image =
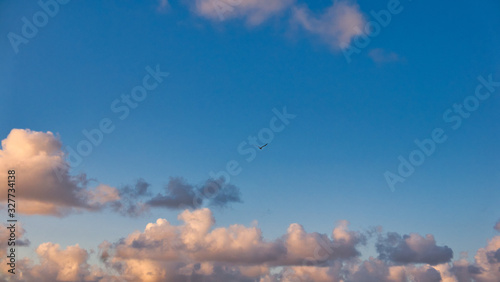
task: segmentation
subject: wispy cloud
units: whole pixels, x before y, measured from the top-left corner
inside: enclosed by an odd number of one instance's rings
[[[310,34],[317,37],[335,50],[346,48],[349,46],[353,38],[362,34],[362,30],[366,24],[366,20],[359,7],[354,1],[340,0],[335,0],[324,12],[317,14],[312,11],[304,4],[297,4],[295,0],[272,1],[260,0],[236,0],[232,1],[224,0],[197,0],[193,2],[186,2],[191,6],[191,10],[197,15],[215,22],[222,22],[234,19],[244,20],[248,26],[252,27],[260,25],[273,18],[290,20],[295,31],[298,27]]]
[[[376,63],[382,63],[399,62],[403,61],[403,58],[402,58],[397,54],[393,52],[387,51],[383,49],[379,48],[375,48],[377,49],[372,49],[368,54],[369,57]]]
[[[363,34],[362,29],[365,25],[366,21],[357,4],[349,1],[335,1],[322,15],[315,15],[305,6],[294,7],[293,14],[293,22],[297,24],[310,33],[318,37],[334,49],[340,49],[348,47],[350,44],[352,39],[359,35]]]
[[[270,18],[282,12],[291,6],[296,0],[273,0],[271,1],[265,0],[197,0],[192,4],[192,8],[198,15],[211,20],[220,21],[231,19],[244,19],[249,26],[256,26],[261,24]]]

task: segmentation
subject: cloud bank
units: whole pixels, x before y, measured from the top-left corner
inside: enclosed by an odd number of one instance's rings
[[[416,281],[430,282],[435,281],[468,281],[487,282],[500,281],[500,236],[495,236],[476,252],[473,263],[463,258],[453,261],[448,247],[437,245],[433,235],[422,236],[418,234],[403,235],[378,231],[376,244],[377,258],[362,259],[358,249],[366,244],[369,235],[349,230],[347,221],[340,221],[330,234],[308,232],[298,223],[291,224],[283,235],[273,240],[264,239],[261,229],[254,225],[250,227],[238,224],[222,227],[215,227],[215,219],[211,210],[205,208],[192,211],[187,209],[178,215],[179,226],[161,218],[147,225],[143,231],[136,231],[115,242],[104,241],[100,244],[98,253],[101,263],[97,265],[89,265],[90,253],[77,244],[63,248],[57,244],[49,242],[39,245],[36,249],[39,263],[24,258],[18,262],[19,272],[12,281],[259,281],[263,282],[280,281],[387,281],[391,282]]]

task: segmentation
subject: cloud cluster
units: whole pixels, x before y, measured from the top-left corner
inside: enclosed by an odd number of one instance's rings
[[[500,281],[500,236],[493,237],[484,248],[480,248],[475,255],[473,263],[463,258],[452,262],[449,248],[437,245],[432,235],[422,236],[417,234],[403,235],[378,231],[376,243],[378,258],[361,259],[358,248],[367,242],[365,234],[348,230],[348,222],[340,221],[330,234],[309,233],[298,223],[291,224],[285,234],[274,240],[265,240],[261,230],[255,226],[249,227],[237,224],[226,227],[215,227],[215,220],[211,211],[205,208],[193,211],[185,210],[177,216],[181,224],[175,225],[162,218],[146,225],[144,231],[137,231],[114,243],[105,241],[99,245],[100,265],[89,265],[90,252],[76,245],[64,248],[51,242],[41,244],[36,250],[39,260],[37,264],[26,258],[18,262],[18,272],[13,281],[201,281],[257,281],[264,282],[285,281],[289,282],[308,281],[375,281],[404,282],[408,281],[437,282],[467,281],[492,282]]]
[[[126,186],[118,188],[99,183],[94,187],[89,187],[89,184],[97,181],[87,178],[86,174],[72,175],[60,139],[51,132],[39,132],[26,129],[13,129],[6,138],[2,140],[0,152],[0,179],[7,179],[8,170],[16,169],[16,184],[23,189],[15,190],[16,199],[23,202],[16,211],[23,214],[36,215],[65,216],[72,212],[99,211],[107,208],[126,216],[139,216],[148,211],[151,206],[182,209],[187,207],[196,209],[206,202],[208,206],[224,207],[233,202],[241,202],[239,189],[233,185],[225,183],[223,179],[215,180],[209,179],[200,187],[194,187],[177,178],[172,178],[166,188],[166,194],[159,194],[152,198],[149,190],[150,184],[141,178],[132,186]],[[7,201],[7,194],[3,192],[0,196],[1,201]],[[218,193],[210,193],[210,197],[206,197],[208,191],[214,190]]]
[[[333,231],[331,235],[306,232],[300,224],[292,224],[284,235],[273,241],[265,241],[258,227],[248,227],[237,224],[226,227],[214,228],[215,220],[210,210],[205,208],[193,211],[186,210],[177,217],[183,224],[175,226],[164,219],[159,219],[154,223],[148,224],[143,232],[136,232],[115,243],[104,242],[100,246],[101,258],[109,268],[118,271],[129,280],[174,281],[185,281],[189,276],[196,281],[239,281],[253,281],[270,273],[270,268],[280,266],[296,266],[314,264],[322,264],[338,260],[348,260],[358,256],[357,246],[365,242],[363,235],[348,230],[347,222],[343,221]]]
[[[472,281],[485,282],[500,281],[500,236],[493,237],[485,247],[478,250],[472,264],[464,258],[452,262],[452,250],[445,246],[439,246],[432,235],[422,236],[414,233],[407,235],[377,232],[376,249],[379,257],[361,260],[358,248],[366,243],[366,235],[347,229],[348,222],[342,221],[334,228],[331,234],[309,233],[298,223],[291,224],[285,234],[272,241],[265,240],[260,229],[256,227],[247,227],[237,224],[226,227],[214,228],[215,220],[210,209],[191,211],[187,210],[178,215],[181,225],[173,225],[163,218],[147,225],[143,232],[138,231],[115,243],[105,242],[100,246],[100,254],[107,267],[120,273],[120,279],[128,280],[171,281],[358,281],[390,281],[394,282],[413,281]]]

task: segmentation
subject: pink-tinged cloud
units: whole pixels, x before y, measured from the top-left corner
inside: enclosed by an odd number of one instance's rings
[[[37,247],[36,252],[39,262],[37,265],[30,259],[26,258],[18,259],[15,274],[9,274],[9,281],[38,281],[42,282],[57,281],[107,281],[100,279],[106,276],[110,277],[110,275],[106,274],[97,266],[92,266],[88,264],[89,252],[81,248],[78,244],[62,249],[60,245],[49,242],[41,244]]]
[[[494,229],[500,232],[500,220],[495,224]]]
[[[7,137],[1,142],[2,146],[0,153],[0,179],[7,179],[7,170],[16,170],[16,186],[23,189],[15,189],[15,198],[19,203],[17,212],[30,215],[45,215],[64,216],[71,212],[92,211],[98,211],[113,203],[118,209],[124,206],[121,202],[123,193],[116,188],[99,183],[95,188],[87,188],[89,180],[83,175],[73,176],[69,174],[69,166],[65,159],[66,155],[62,149],[62,142],[51,132],[38,132],[27,129],[13,129]],[[0,194],[0,200],[7,201],[7,192]]]
[[[331,48],[336,50],[346,48],[350,45],[352,40],[356,37],[362,35],[366,20],[360,10],[358,5],[352,2],[340,0],[335,2],[320,15],[316,15],[305,5],[294,7],[293,12],[293,17],[292,22],[298,25],[310,33],[316,36],[329,45]]]
[[[436,245],[433,235],[424,236],[416,234],[402,236],[394,233],[384,234],[378,231],[377,249],[383,243],[384,249],[378,249],[379,255],[396,252],[413,254],[404,262],[372,257],[362,260],[356,248],[365,243],[364,236],[348,229],[347,221],[340,221],[330,235],[306,232],[300,224],[291,224],[285,234],[274,240],[265,240],[260,229],[256,226],[248,227],[239,224],[215,228],[215,219],[209,209],[201,209],[193,211],[186,210],[177,216],[181,224],[175,226],[163,218],[147,225],[143,231],[137,231],[114,243],[106,241],[99,245],[99,254],[102,264],[89,265],[91,252],[83,249],[77,244],[63,248],[57,244],[49,242],[40,245],[35,249],[39,262],[24,258],[18,260],[16,276],[9,276],[10,281],[198,281],[255,281],[266,282],[283,281],[287,282],[308,281],[340,282],[345,281],[380,281],[395,282],[418,281],[432,282],[445,281],[468,281],[487,282],[500,281],[500,236],[493,237],[484,248],[479,248],[474,257],[474,262],[470,262],[464,258],[432,265],[433,262],[442,260],[447,249]],[[421,260],[422,255],[427,259],[428,263]],[[5,275],[0,274],[0,279],[6,279]],[[5,231],[0,231],[2,236],[6,236]]]
[[[244,19],[249,26],[256,26],[261,24],[270,18],[281,13],[292,5],[296,0],[195,0],[192,9],[200,16],[217,21],[222,21],[230,19]]]
[[[101,256],[108,266],[123,270],[129,275],[134,272],[138,279],[145,275],[136,268],[138,261],[145,261],[154,268],[165,267],[169,269],[182,266],[183,273],[193,275],[199,272],[220,274],[225,265],[229,265],[244,277],[258,277],[269,274],[269,267],[292,265],[299,265],[313,263],[322,263],[339,259],[349,259],[360,255],[355,247],[364,242],[364,237],[358,233],[347,230],[347,222],[343,222],[332,233],[332,237],[317,233],[307,233],[300,224],[291,224],[286,234],[276,240],[270,241],[265,240],[260,229],[256,227],[248,227],[237,224],[226,227],[214,228],[215,220],[209,208],[192,211],[186,210],[180,214],[178,218],[183,224],[173,225],[164,219],[159,219],[154,223],[148,224],[143,232],[134,232],[121,241],[113,244],[105,242],[101,245]],[[159,279],[168,279],[162,272],[158,272]]]

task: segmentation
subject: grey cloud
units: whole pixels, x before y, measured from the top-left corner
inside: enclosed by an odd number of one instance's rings
[[[453,256],[453,252],[448,246],[437,246],[432,235],[427,235],[425,238],[417,234],[406,235],[402,236],[396,233],[388,233],[386,237],[379,237],[376,247],[380,259],[393,262],[397,264],[422,263],[433,265],[449,262]]]

